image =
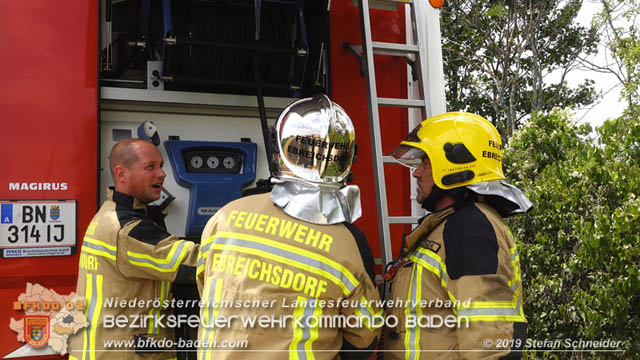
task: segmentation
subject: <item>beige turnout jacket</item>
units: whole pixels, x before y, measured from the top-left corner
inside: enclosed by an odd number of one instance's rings
[[[384,340],[385,348],[390,351],[385,353],[386,359],[495,359],[507,356],[519,359],[525,341],[526,323],[523,311],[522,288],[518,252],[512,235],[500,216],[492,207],[480,202],[458,202],[450,207],[427,216],[407,238],[407,250],[403,265],[399,266],[391,285],[391,296],[386,314],[399,318],[398,326],[386,330]]]
[[[254,356],[261,359],[335,359],[342,349],[365,349],[374,347],[382,325],[373,323],[374,314],[381,318],[382,311],[378,304],[369,303],[380,299],[373,282],[373,259],[363,234],[352,224],[316,225],[290,217],[273,204],[268,193],[243,198],[230,203],[217,212],[207,224],[203,233],[197,271],[197,280],[202,299],[206,305],[201,308],[201,318],[206,325],[216,321],[215,326],[200,326],[199,339],[202,343],[198,355],[198,359],[246,359]],[[340,356],[347,359],[354,352],[342,352]],[[340,323],[340,319],[348,319],[349,323]],[[321,317],[327,321],[320,323]]]
[[[148,214],[148,209],[132,197],[118,192],[110,191],[109,197],[92,220],[85,234],[81,250],[76,294],[86,297],[85,313],[89,326],[71,337],[69,351],[71,360],[124,359],[166,359],[175,358],[173,329],[167,326],[166,316],[169,312],[171,282],[178,281],[188,282],[190,276],[193,283],[198,251],[198,246],[192,242],[181,240],[170,234]],[[153,352],[140,357],[139,352],[144,350]]]

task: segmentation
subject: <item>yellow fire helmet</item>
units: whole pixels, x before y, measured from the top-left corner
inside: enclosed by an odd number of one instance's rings
[[[442,189],[446,190],[482,182],[505,179],[502,168],[502,141],[496,128],[488,121],[482,117],[474,114],[462,112],[451,112],[438,115],[422,121],[400,144],[390,155],[400,163],[411,168],[419,166],[426,154],[430,158],[434,183]]]

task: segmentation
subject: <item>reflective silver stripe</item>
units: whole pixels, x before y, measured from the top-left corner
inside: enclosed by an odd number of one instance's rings
[[[161,262],[155,261],[148,258],[138,257],[128,252],[128,258],[130,262],[145,263],[149,264],[155,267],[162,269],[171,269],[175,267],[176,263],[181,256],[182,251],[185,246],[188,246],[188,243],[185,241],[180,241],[169,263],[166,264]]]
[[[98,328],[100,317],[99,317],[102,307],[102,275],[94,274],[86,274],[86,289],[90,289],[89,296],[89,304],[86,310],[86,318],[88,322],[88,326],[85,328],[83,350],[84,350],[83,359],[90,360],[95,358],[95,350],[96,344],[93,343],[94,333]],[[85,293],[87,295],[86,290]]]
[[[209,344],[209,338],[213,336],[216,313],[215,315],[216,306],[219,304],[216,304],[216,297],[217,281],[223,281],[216,278],[210,278],[208,291],[204,295],[203,300],[205,303],[206,308],[205,310],[208,314],[207,319],[202,319],[207,322],[202,326],[203,330],[202,344]],[[207,347],[209,346],[201,346],[199,350],[200,354],[199,359],[207,359],[211,358],[212,350]]]
[[[216,285],[217,279],[212,277],[209,287],[208,291],[207,304],[204,305],[208,307],[209,317],[208,322],[204,328],[204,340],[208,339],[210,335],[209,335],[212,330],[214,322],[213,315],[214,308],[215,302],[215,295]]]
[[[415,316],[417,312],[416,305],[418,303],[417,294],[418,271],[422,271],[419,266],[413,266],[413,271],[411,281],[410,293],[408,297],[410,301],[410,305],[408,310],[409,314]],[[419,355],[416,351],[415,343],[418,330],[419,330],[417,326],[416,328],[406,328],[406,332],[405,336],[409,335],[408,336],[408,343],[404,344],[407,345],[405,356],[405,360],[413,360],[417,359]]]
[[[521,307],[520,301],[518,300],[515,307],[503,308],[478,308],[458,309],[458,316],[465,316],[469,317],[476,316],[521,316],[520,306]]]
[[[518,279],[520,275],[519,272],[519,264],[518,266],[514,266],[519,253],[517,248],[515,248],[514,252],[511,256],[511,264],[514,271],[514,279],[512,280],[515,280],[514,284],[510,286],[511,290],[515,293],[518,287]],[[515,247],[515,244],[514,243],[514,247]]]
[[[301,331],[302,329],[302,337],[297,345],[297,350],[299,359],[307,360],[307,354],[305,350],[305,346],[306,342],[310,339],[311,335],[311,327],[307,326],[309,321],[308,319],[313,317],[315,307],[316,303],[315,300],[308,300],[305,307],[301,322],[302,324]]]
[[[435,268],[440,272],[440,276],[445,283],[446,283],[448,279],[448,275],[444,269],[442,269],[441,263],[437,260],[421,252],[417,251],[415,251],[412,255],[426,262]]]
[[[382,326],[384,321],[380,318],[374,318],[375,313],[372,313],[372,308],[371,310],[367,307],[363,306],[363,301],[367,301],[366,300],[363,296],[360,302],[357,309],[359,310],[363,317],[365,317],[368,321],[368,328],[372,331]],[[383,322],[381,323],[375,323],[376,320],[381,321]]]
[[[209,251],[213,243],[214,242],[209,242],[209,243],[205,245],[200,248],[200,255],[197,263],[197,267],[199,267],[203,265],[205,260],[205,258],[204,254]]]
[[[152,316],[151,320],[152,322],[149,327],[149,334],[159,334],[158,324],[158,320],[160,316],[161,311],[164,307],[163,306],[164,302],[168,299],[168,295],[170,286],[170,282],[164,281],[160,282],[161,289],[160,302],[160,306],[156,308],[151,308],[150,313]]]
[[[92,243],[88,241],[84,241],[82,246],[85,247],[93,249],[98,251],[105,252],[115,257],[116,255],[116,251],[110,249],[104,246]]]
[[[369,322],[370,325],[373,326],[373,315],[366,307],[362,306],[362,303],[360,303],[358,307],[358,309],[362,314],[364,317],[368,318]]]
[[[87,274],[87,280],[91,287],[91,301],[88,307],[86,317],[89,323],[86,329],[84,349],[85,353],[82,359],[91,359],[91,335],[94,330],[97,329],[97,324],[93,324],[93,316],[95,311],[95,307],[97,295],[96,282],[96,274]]]
[[[259,250],[283,257],[311,266],[328,273],[334,276],[341,281],[351,293],[357,286],[351,282],[348,277],[339,270],[327,264],[311,258],[286,250],[277,248],[269,245],[257,243],[256,242],[230,238],[217,237],[213,240],[216,244],[225,245],[233,245],[253,249]]]

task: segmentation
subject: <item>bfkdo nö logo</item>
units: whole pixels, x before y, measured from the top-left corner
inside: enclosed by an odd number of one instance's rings
[[[37,315],[28,315],[24,317],[24,337],[26,341],[31,347],[38,348],[44,347],[48,342],[50,335],[49,316]]]

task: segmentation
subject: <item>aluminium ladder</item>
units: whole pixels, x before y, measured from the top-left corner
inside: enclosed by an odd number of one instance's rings
[[[372,142],[372,155],[374,163],[373,171],[375,179],[376,197],[380,236],[382,264],[384,273],[385,266],[393,260],[390,235],[390,224],[416,224],[418,219],[415,208],[412,212],[414,216],[405,216],[393,217],[389,216],[388,211],[384,171],[384,163],[396,163],[390,156],[383,156],[378,106],[402,107],[410,109],[419,109],[421,118],[415,124],[438,113],[445,112],[443,87],[439,88],[427,85],[426,77],[433,77],[437,86],[442,86],[442,69],[439,26],[436,22],[437,42],[435,52],[439,58],[434,64],[436,69],[435,76],[429,76],[427,72],[427,47],[424,38],[426,34],[420,23],[426,10],[422,8],[427,4],[427,0],[383,0],[390,3],[405,4],[410,8],[410,14],[407,18],[407,22],[411,21],[411,26],[414,44],[385,43],[372,41],[369,11],[369,0],[358,0],[362,37],[362,67],[365,73],[368,96],[369,119]],[[414,56],[414,78],[417,77],[417,86],[420,99],[405,99],[383,98],[377,96],[373,54],[381,54],[408,58]],[[437,97],[432,100],[431,93]],[[412,178],[413,188],[416,183]]]

